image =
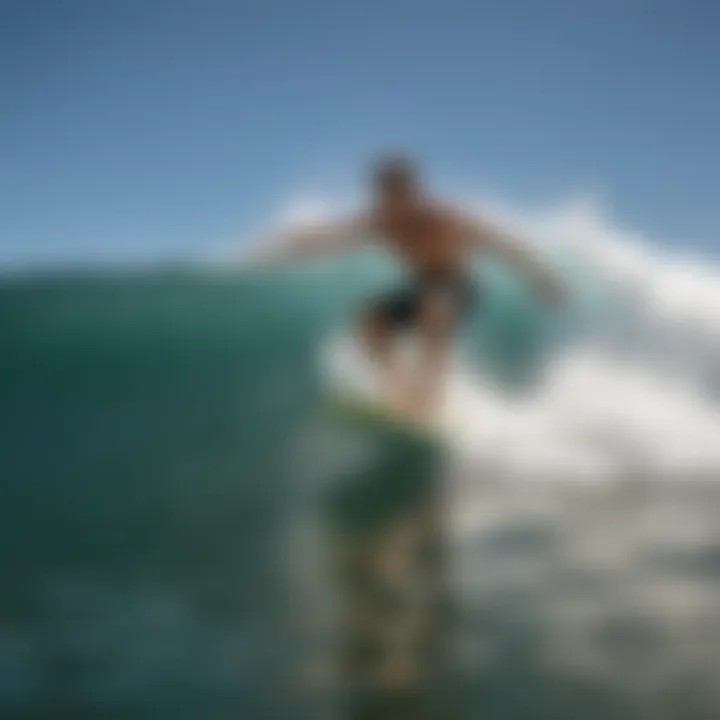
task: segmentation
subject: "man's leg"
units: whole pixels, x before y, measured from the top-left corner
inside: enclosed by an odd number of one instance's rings
[[[359,326],[359,335],[365,349],[373,361],[379,367],[381,389],[390,404],[400,407],[404,406],[405,387],[407,383],[396,360],[394,343],[396,330],[393,314],[388,302],[380,300],[364,311],[361,316]]]
[[[433,411],[439,404],[442,398],[442,386],[445,379],[446,362],[449,348],[451,343],[456,306],[456,300],[448,291],[433,291],[427,293],[421,303],[418,322],[419,338],[419,353],[417,369],[409,399],[408,411],[417,416],[425,416]]]

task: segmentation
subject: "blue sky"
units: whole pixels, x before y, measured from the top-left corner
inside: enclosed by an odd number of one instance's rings
[[[369,155],[388,147],[416,151],[436,184],[478,189],[526,205],[549,203],[578,192],[599,193],[622,221],[658,237],[714,249],[720,241],[720,41],[720,3],[705,0],[361,0],[0,0],[0,264],[176,257],[208,252],[266,220],[290,195],[302,190],[358,192]]]

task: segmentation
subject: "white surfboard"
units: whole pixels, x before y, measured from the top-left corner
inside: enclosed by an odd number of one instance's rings
[[[345,335],[332,339],[323,350],[322,363],[323,379],[330,403],[345,415],[374,425],[398,428],[432,441],[445,441],[450,438],[460,419],[450,401],[452,393],[445,392],[443,401],[427,420],[419,421],[393,409],[387,401],[382,389],[377,367],[353,337]],[[400,348],[402,362],[412,365],[415,350],[411,341]],[[450,364],[449,375],[457,380],[458,376],[453,369],[459,362],[457,355]]]

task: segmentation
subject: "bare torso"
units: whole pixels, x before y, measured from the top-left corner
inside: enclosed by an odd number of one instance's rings
[[[380,209],[373,214],[372,224],[377,234],[385,246],[390,250],[414,273],[420,276],[443,274],[455,274],[462,270],[465,258],[465,246],[463,233],[453,213],[438,203],[420,202],[401,211],[391,211]]]

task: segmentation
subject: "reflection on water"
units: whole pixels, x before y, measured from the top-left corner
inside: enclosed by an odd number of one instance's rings
[[[361,477],[345,478],[330,502],[316,508],[319,523],[333,528],[334,535],[317,534],[315,547],[321,562],[303,579],[317,584],[311,608],[322,608],[322,633],[305,637],[305,656],[324,669],[305,681],[308,717],[360,718],[710,718],[720,713],[720,488],[704,480],[663,483],[630,480],[604,485],[579,485],[562,479],[510,481],[447,469],[440,455],[408,453],[408,445],[388,443]],[[425,543],[446,552],[412,554]]]

